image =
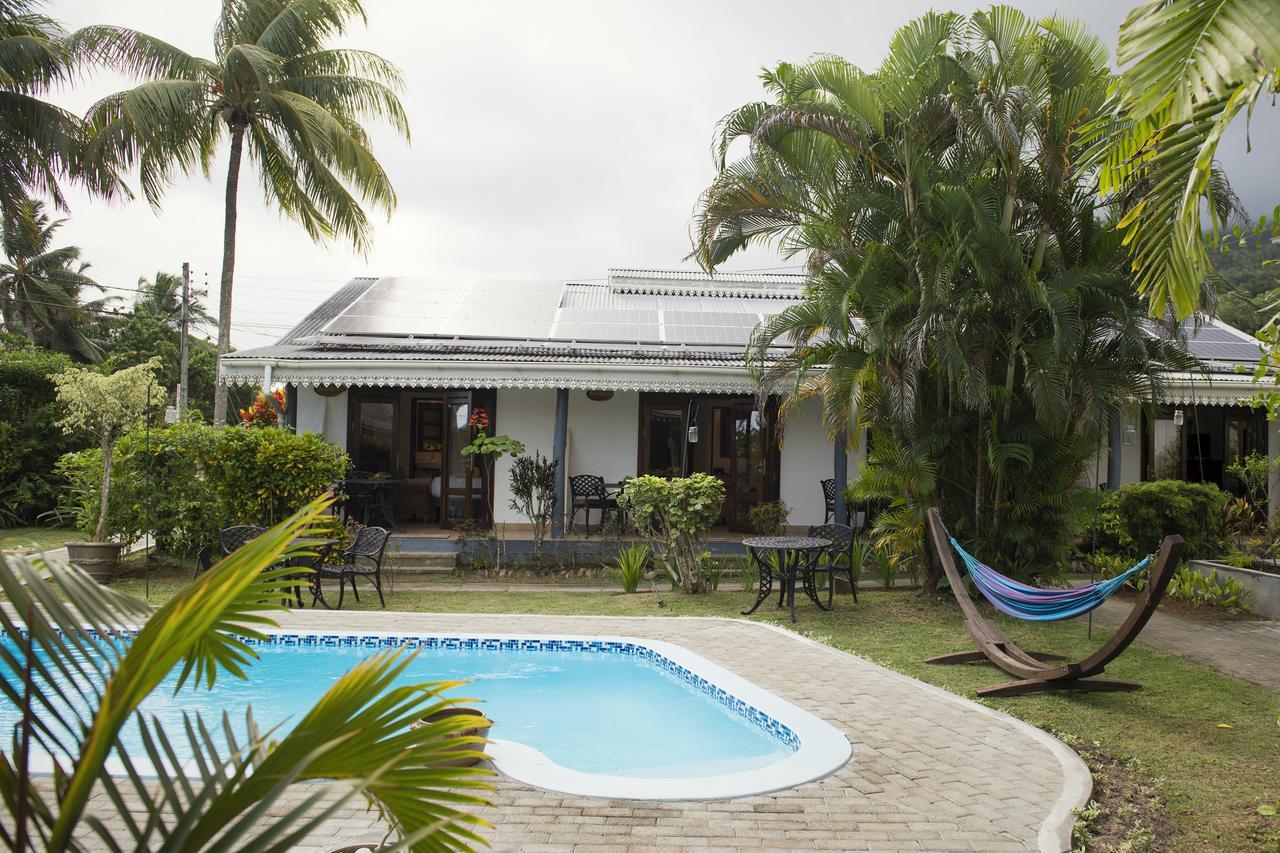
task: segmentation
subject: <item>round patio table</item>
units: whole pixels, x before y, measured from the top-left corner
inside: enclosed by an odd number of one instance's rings
[[[749,610],[742,611],[743,615],[751,615],[771,595],[775,573],[781,583],[781,593],[778,606],[783,606],[784,601],[789,605],[792,624],[797,621],[795,613],[795,586],[798,578],[802,580],[806,594],[821,610],[828,610],[817,597],[812,570],[823,550],[831,545],[830,540],[814,537],[786,536],[762,536],[745,538],[742,543],[747,549],[749,558],[756,567],[759,578],[759,590],[757,599]],[[765,557],[769,555],[777,555],[776,565]]]
[[[322,596],[319,583],[321,570],[332,548],[339,543],[336,539],[316,537],[299,537],[291,540],[291,545],[306,548],[314,552],[313,554],[294,556],[283,564],[290,567],[304,567],[312,569],[312,573],[304,579],[312,588],[312,607],[318,599],[328,607]],[[294,589],[295,600],[298,608],[303,607],[301,584],[295,584]]]

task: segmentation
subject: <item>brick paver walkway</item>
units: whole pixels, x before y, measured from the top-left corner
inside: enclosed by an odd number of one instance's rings
[[[1083,804],[1089,793],[1088,771],[1072,752],[1045,733],[982,706],[782,630],[738,620],[667,618],[611,618],[303,612],[285,614],[284,627],[561,634],[617,634],[675,642],[727,667],[816,714],[845,732],[855,749],[851,763],[825,779],[783,792],[716,802],[649,803],[570,797],[500,778],[484,816],[493,826],[485,834],[495,850],[592,851],[725,849],[930,850],[995,850],[1062,849],[1067,844],[1072,808]],[[379,836],[363,809],[330,821],[313,840],[318,851]]]
[[[1074,753],[1046,733],[983,706],[783,630],[747,621],[706,618],[611,618],[300,611],[279,616],[284,628],[396,630],[567,635],[612,634],[675,642],[728,668],[827,720],[848,735],[854,749],[853,760],[829,777],[784,792],[712,802],[635,802],[564,796],[497,776],[491,806],[480,814],[493,825],[484,834],[495,850],[620,853],[726,849],[777,850],[924,850],[947,851],[1060,850],[1068,847],[1073,808],[1087,801],[1091,785],[1087,769]],[[381,838],[382,830],[363,807],[349,807],[327,820],[299,849],[321,851]],[[291,788],[289,802],[298,802],[309,792],[306,785]]]
[[[1153,616],[1139,636],[1138,641],[1159,650],[1182,656],[1242,680],[1280,691],[1280,622],[1269,620],[1210,621],[1190,618],[1160,609]],[[1111,600],[1093,612],[1095,624],[1111,629],[1118,627],[1132,609],[1132,602]]]

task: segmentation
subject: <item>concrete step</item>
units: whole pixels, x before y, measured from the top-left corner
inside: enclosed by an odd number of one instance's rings
[[[391,555],[396,572],[402,575],[425,574],[450,574],[457,568],[458,553],[446,552],[401,551]]]

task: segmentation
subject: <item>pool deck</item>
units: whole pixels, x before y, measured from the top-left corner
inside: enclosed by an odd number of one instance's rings
[[[828,721],[847,735],[855,750],[851,762],[824,779],[781,792],[720,801],[656,803],[597,799],[547,792],[498,776],[490,807],[479,812],[493,826],[483,831],[493,850],[577,853],[639,851],[646,853],[710,849],[984,851],[1069,849],[1073,808],[1086,804],[1091,788],[1089,772],[1077,755],[1048,734],[1004,714],[787,631],[760,623],[716,618],[634,618],[299,611],[280,615],[281,628],[569,635],[596,634],[624,635],[679,644],[725,667]],[[380,838],[383,830],[361,805],[329,818],[298,850],[323,851]],[[291,804],[305,797],[307,786],[299,785],[286,796]]]

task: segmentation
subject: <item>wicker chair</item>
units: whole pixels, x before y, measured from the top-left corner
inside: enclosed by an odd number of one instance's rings
[[[582,474],[569,477],[571,500],[570,524],[574,524],[578,511],[584,511],[585,526],[587,534],[591,533],[590,514],[593,509],[600,511],[600,521],[599,526],[603,526],[606,517],[618,509],[616,498],[608,493],[602,476]]]
[[[223,529],[219,533],[219,543],[223,556],[229,555],[241,547],[264,533],[267,528],[253,525],[237,525]]]
[[[818,526],[811,526],[808,530],[808,536],[829,540],[832,544],[822,552],[826,559],[814,565],[812,571],[814,575],[827,574],[828,599],[827,608],[831,608],[834,596],[834,579],[839,574],[843,574],[848,578],[854,600],[858,601],[857,578],[862,566],[854,566],[852,557],[854,537],[854,531],[851,526],[839,524],[826,524]]]
[[[343,555],[343,564],[339,566],[320,566],[315,580],[318,588],[321,577],[337,577],[339,585],[338,610],[342,607],[345,585],[349,580],[355,599],[359,601],[355,580],[358,576],[368,578],[373,584],[379,596],[380,604],[385,610],[385,603],[381,582],[381,571],[383,558],[390,534],[388,530],[378,527],[362,527],[355,534]]]

